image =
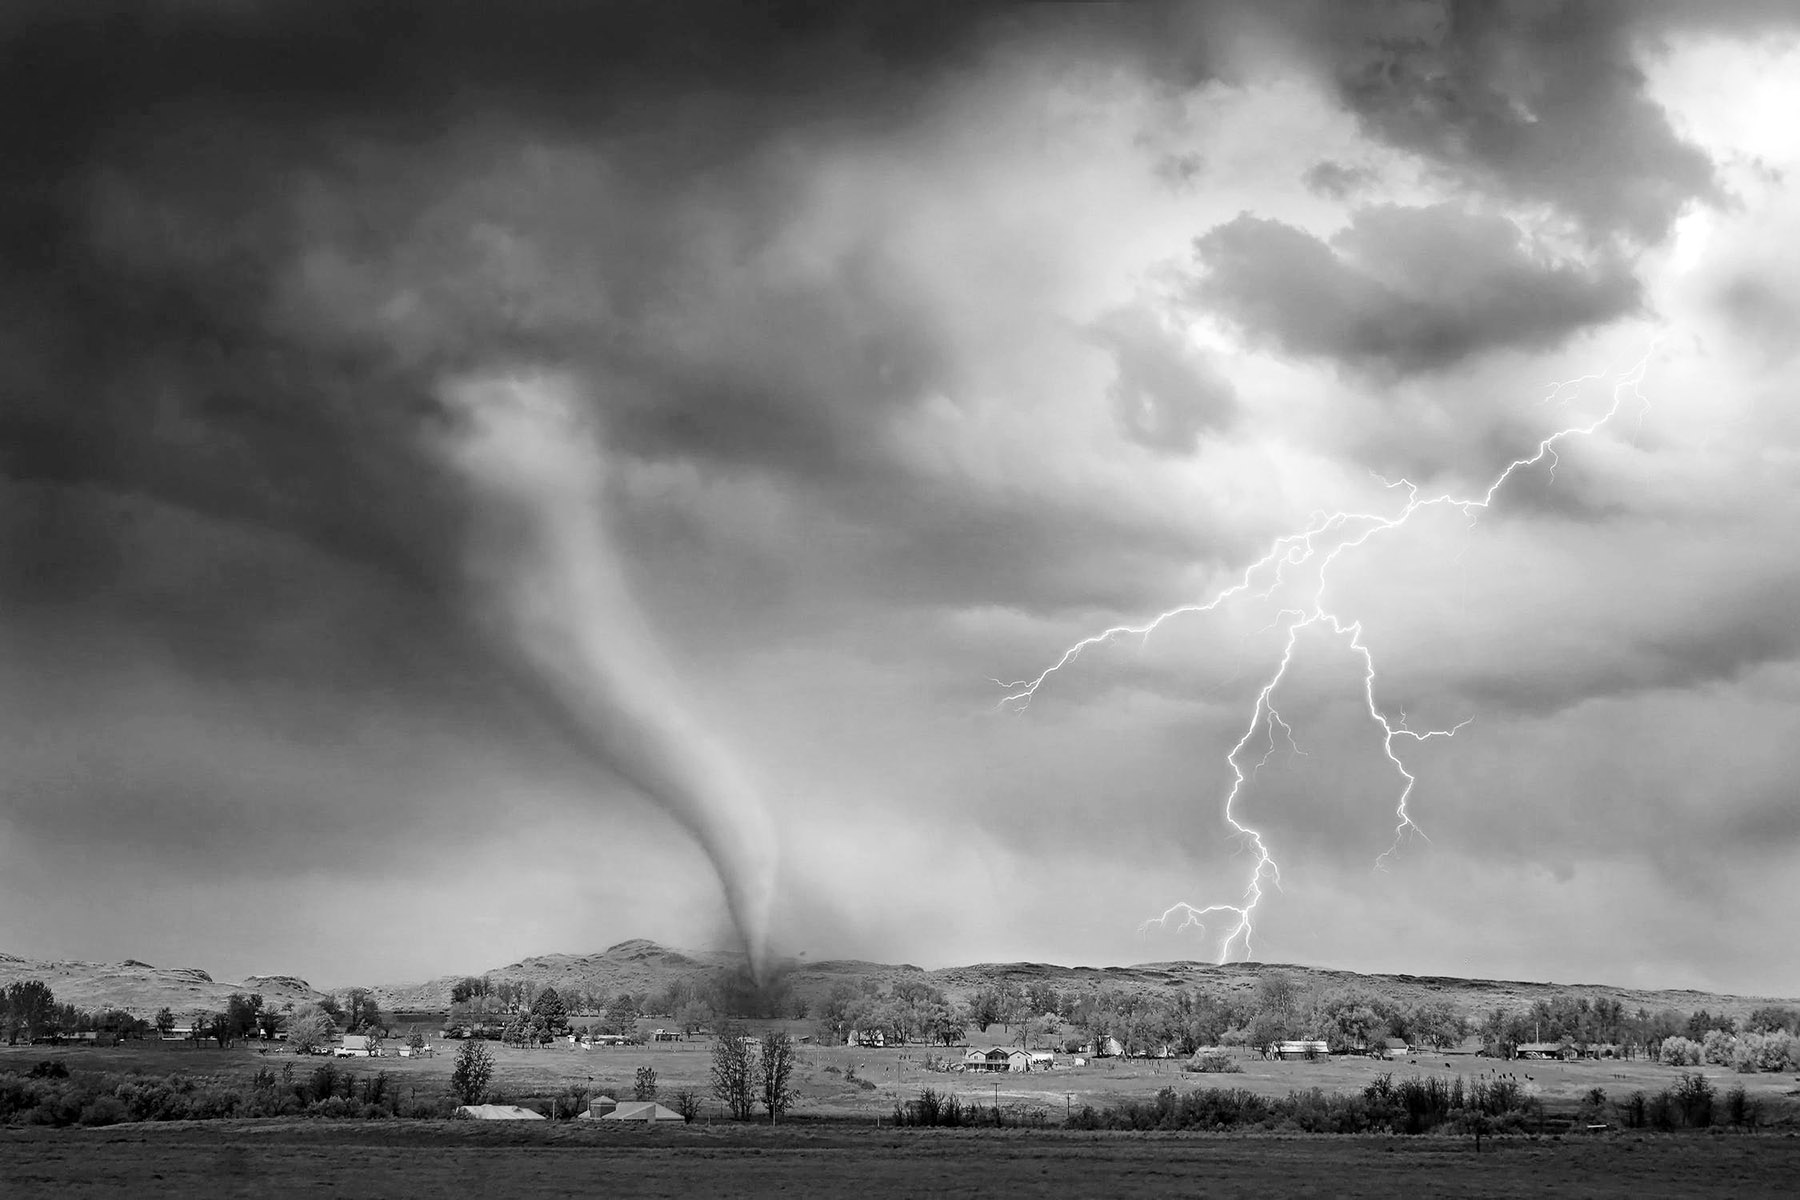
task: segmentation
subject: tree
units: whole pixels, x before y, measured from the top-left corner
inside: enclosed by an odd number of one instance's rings
[[[242,993],[233,993],[228,999],[225,1012],[226,1036],[232,1040],[250,1037],[256,1032],[258,1016],[263,1008],[263,999],[260,994],[246,995]]]
[[[762,1103],[769,1112],[772,1121],[789,1110],[797,1096],[792,1077],[797,1053],[791,1038],[784,1032],[770,1031],[763,1037],[756,1067],[757,1081]]]
[[[562,1032],[568,1028],[567,1006],[554,988],[546,986],[534,1000],[531,1011],[533,1016],[542,1018],[547,1031],[551,1036]]]
[[[1320,999],[1318,1013],[1323,1034],[1334,1052],[1366,1050],[1387,1034],[1388,1023],[1380,1010],[1381,1002],[1371,993],[1359,987],[1347,986],[1328,991]]]
[[[159,1035],[165,1037],[172,1033],[175,1027],[175,1019],[171,1009],[166,1006],[157,1011],[154,1021],[154,1025]]]
[[[981,988],[971,995],[968,1002],[968,1008],[971,1021],[981,1033],[985,1033],[990,1026],[1000,1022],[1000,1001],[997,993],[991,988]]]
[[[1408,1040],[1414,1044],[1424,1044],[1439,1049],[1447,1049],[1461,1043],[1467,1025],[1448,1000],[1433,1000],[1419,1003],[1406,1013],[1405,1022],[1408,1032]]]
[[[329,1014],[321,1004],[305,1004],[295,1011],[288,1023],[288,1043],[291,1049],[298,1053],[309,1053],[321,1046],[328,1045],[335,1036],[336,1026]]]
[[[646,1101],[655,1100],[657,1093],[656,1073],[652,1067],[646,1065],[638,1067],[635,1074],[633,1094],[636,1101]]]
[[[485,977],[471,977],[464,978],[451,986],[451,1002],[457,1004],[468,1003],[477,999],[486,997],[492,993],[492,982]]]
[[[688,1123],[693,1123],[699,1112],[699,1097],[691,1090],[684,1089],[677,1092],[674,1096],[672,1102],[674,1110]]]
[[[348,1003],[346,1013],[348,1020],[348,1031],[354,1033],[366,1033],[379,1029],[382,1025],[381,1014],[372,992],[367,988],[354,987],[349,990],[347,997]]]
[[[480,1041],[471,1039],[464,1042],[459,1049],[451,1076],[451,1087],[453,1092],[464,1105],[480,1104],[485,1097],[493,1071],[492,1059],[485,1045]]]
[[[425,1042],[423,1035],[414,1024],[410,1029],[406,1042],[407,1047],[412,1050],[417,1051],[424,1048]]]
[[[1257,1013],[1272,1016],[1285,1029],[1298,1014],[1301,1000],[1300,986],[1287,974],[1277,971],[1271,971],[1260,975],[1255,992]]]
[[[685,1002],[680,1006],[676,1014],[676,1021],[685,1034],[691,1035],[708,1027],[713,1021],[713,1013],[710,1005],[703,1000],[693,999]]]
[[[832,1044],[844,1043],[853,1025],[852,1013],[861,1000],[859,993],[849,983],[841,981],[835,984],[820,1006],[816,1017],[820,1034]]]
[[[1754,1010],[1743,1022],[1744,1031],[1750,1033],[1770,1033],[1784,1031],[1791,1033],[1800,1033],[1800,1011],[1779,1006],[1766,1006]]]
[[[635,998],[628,993],[621,993],[607,1009],[604,1025],[605,1032],[628,1037],[636,1034],[636,1026],[640,1013],[640,1008]]]
[[[53,992],[48,985],[39,980],[16,981],[6,989],[4,997],[4,1021],[9,1044],[16,1043],[22,1033],[27,1042],[47,1029],[53,1018],[55,1003]]]
[[[752,1057],[749,1044],[740,1025],[728,1024],[720,1028],[712,1048],[711,1080],[714,1094],[734,1119],[747,1119],[752,1113],[755,1100]]]

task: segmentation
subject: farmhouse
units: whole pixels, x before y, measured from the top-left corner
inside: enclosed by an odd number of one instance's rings
[[[1394,1058],[1402,1057],[1410,1052],[1410,1048],[1405,1039],[1393,1037],[1378,1040],[1374,1045],[1372,1052],[1379,1057]]]
[[[334,1050],[337,1057],[379,1057],[381,1052],[374,1037],[367,1035],[345,1034],[342,1043]]]
[[[658,1028],[652,1032],[652,1042],[673,1042],[685,1040],[681,1031]]]
[[[1269,1048],[1269,1057],[1285,1061],[1328,1058],[1329,1054],[1328,1044],[1322,1040],[1290,1040],[1274,1043]]]
[[[1549,1042],[1520,1043],[1516,1048],[1515,1055],[1519,1058],[1548,1059],[1560,1059],[1574,1056],[1574,1048],[1567,1043]]]
[[[993,1047],[986,1050],[970,1049],[965,1053],[962,1066],[964,1071],[988,1072],[1025,1071],[1032,1069],[1034,1055],[1020,1048]]]

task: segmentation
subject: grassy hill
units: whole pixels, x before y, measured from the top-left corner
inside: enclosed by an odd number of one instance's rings
[[[977,964],[928,970],[912,965],[850,960],[785,959],[776,966],[796,995],[815,1001],[843,981],[857,986],[868,980],[885,989],[900,979],[923,980],[958,1000],[993,983],[1047,983],[1060,991],[1105,988],[1134,992],[1168,991],[1185,987],[1224,997],[1249,996],[1264,972],[1281,971],[1303,987],[1321,990],[1355,982],[1405,1005],[1428,999],[1447,999],[1464,1013],[1526,1009],[1539,999],[1568,993],[1618,999],[1628,1010],[1703,1009],[1738,1017],[1766,1004],[1795,1004],[1794,998],[1733,995],[1682,989],[1640,989],[1604,985],[1403,975],[1372,975],[1295,965],[1251,963],[1219,965],[1189,961],[1156,962],[1126,966],[1090,967],[1027,962]],[[562,991],[658,993],[680,978],[700,982],[720,972],[743,969],[743,957],[731,953],[677,951],[640,938],[588,955],[553,954],[524,959],[488,972],[497,980],[520,980]],[[376,987],[381,1007],[428,1009],[446,1005],[456,975],[416,984]]]
[[[163,1006],[182,1017],[197,1009],[222,1010],[233,992],[260,993],[268,1005],[275,1008],[317,999],[322,995],[303,980],[288,976],[250,976],[240,982],[216,981],[203,969],[191,967],[159,967],[129,959],[114,963],[98,963],[75,960],[35,961],[0,952],[0,986],[27,979],[41,980],[50,987],[58,1002],[71,1003],[79,1008],[92,1011],[117,1007],[149,1020]]]
[[[1619,999],[1628,1010],[1704,1009],[1737,1017],[1765,1004],[1796,1004],[1795,998],[1733,995],[1682,989],[1645,989],[1583,984],[1402,975],[1371,975],[1285,964],[1241,963],[1222,965],[1180,961],[1093,967],[1026,962],[977,964],[928,970],[912,965],[843,960],[786,959],[776,966],[795,995],[816,1003],[840,983],[873,983],[884,990],[900,979],[924,980],[958,1000],[991,983],[1047,984],[1061,991],[1105,988],[1133,992],[1164,992],[1186,987],[1223,997],[1249,995],[1264,972],[1281,971],[1301,986],[1320,990],[1355,982],[1404,1005],[1427,999],[1446,999],[1466,1014],[1527,1008],[1538,999],[1571,993]],[[200,1008],[220,1008],[233,991],[260,992],[273,1007],[315,999],[321,994],[301,978],[256,975],[239,982],[219,982],[199,968],[160,968],[132,960],[108,964],[73,961],[37,962],[0,953],[0,984],[33,977],[48,983],[58,998],[92,1010],[113,1005],[147,1017],[164,1005],[181,1014]],[[745,967],[741,955],[716,951],[683,951],[635,938],[596,953],[536,955],[490,970],[491,977],[590,993],[658,994],[679,979],[702,983]],[[456,975],[416,983],[372,985],[383,1011],[431,1011],[446,1008]]]

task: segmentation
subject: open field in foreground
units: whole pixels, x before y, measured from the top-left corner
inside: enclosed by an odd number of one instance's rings
[[[1061,1066],[1046,1072],[979,1074],[929,1070],[929,1062],[960,1059],[960,1049],[807,1047],[799,1051],[799,1115],[881,1118],[892,1113],[896,1098],[913,1099],[924,1086],[976,1103],[1041,1108],[1053,1122],[1086,1103],[1100,1108],[1125,1098],[1148,1099],[1161,1088],[1243,1088],[1268,1097],[1317,1086],[1329,1092],[1359,1092],[1380,1074],[1482,1077],[1487,1072],[1508,1072],[1543,1099],[1549,1111],[1570,1111],[1587,1090],[1599,1086],[1614,1100],[1640,1089],[1650,1094],[1674,1085],[1684,1069],[1645,1061],[1505,1061],[1465,1055],[1382,1062],[1353,1056],[1315,1062],[1267,1062],[1253,1055],[1240,1059],[1240,1073],[1200,1074],[1184,1072],[1178,1060],[1093,1060],[1083,1067]],[[664,1099],[685,1088],[702,1095],[705,1114],[718,1113],[710,1094],[710,1040],[581,1051],[563,1043],[527,1050],[486,1042],[496,1064],[492,1090],[513,1103],[584,1087],[628,1099],[637,1068],[651,1066]],[[327,1059],[289,1054],[283,1047],[262,1054],[255,1042],[225,1050],[180,1043],[134,1042],[111,1048],[0,1047],[0,1070],[24,1070],[44,1058],[62,1059],[72,1070],[193,1074],[244,1087],[259,1067],[278,1072],[288,1063],[302,1076]],[[332,1059],[335,1066],[363,1076],[385,1071],[394,1085],[424,1097],[447,1092],[457,1042],[440,1042],[434,1059]],[[1737,1074],[1716,1065],[1700,1069],[1721,1092],[1740,1082],[1764,1105],[1765,1120],[1773,1122],[1795,1107],[1800,1081],[1788,1073]]]
[[[720,1125],[628,1130],[595,1128],[584,1123],[336,1122],[283,1119],[56,1130],[0,1129],[0,1192],[10,1197],[113,1195],[229,1196],[614,1195],[657,1197],[782,1195],[935,1196],[1426,1196],[1789,1196],[1800,1171],[1800,1137],[1789,1135],[1603,1135],[1595,1139],[1503,1140],[1476,1154],[1467,1139],[1438,1138],[1100,1134],[1047,1131],[894,1130],[842,1125],[795,1125],[776,1129]]]

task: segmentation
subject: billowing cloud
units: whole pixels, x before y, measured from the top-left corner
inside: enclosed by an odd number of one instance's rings
[[[1660,241],[1685,205],[1696,200],[1717,203],[1724,198],[1705,150],[1678,136],[1663,109],[1648,95],[1645,74],[1634,59],[1648,26],[1660,24],[1659,14],[1623,6],[1524,0],[1505,4],[1415,4],[1384,7],[1363,40],[1342,43],[1332,69],[1340,96],[1373,136],[1440,165],[1479,191],[1550,203],[1600,239],[1619,234],[1642,243]]]
[[[1327,242],[1285,223],[1244,214],[1196,239],[1196,258],[1205,271],[1192,288],[1195,301],[1238,325],[1250,339],[1290,355],[1331,359],[1355,369],[1395,375],[1441,370],[1493,349],[1554,349],[1576,332],[1618,319],[1638,305],[1638,283],[1619,260],[1607,258],[1593,265],[1544,261],[1512,221],[1446,204],[1420,208],[1384,206],[1356,210],[1348,227]]]
[[[1198,350],[1168,328],[1147,308],[1140,306],[1111,311],[1093,325],[1093,339],[1113,356],[1117,373],[1108,393],[1122,431],[1132,440],[1151,449],[1172,453],[1192,453],[1204,432],[1228,427],[1236,417],[1236,400],[1231,384]]]

